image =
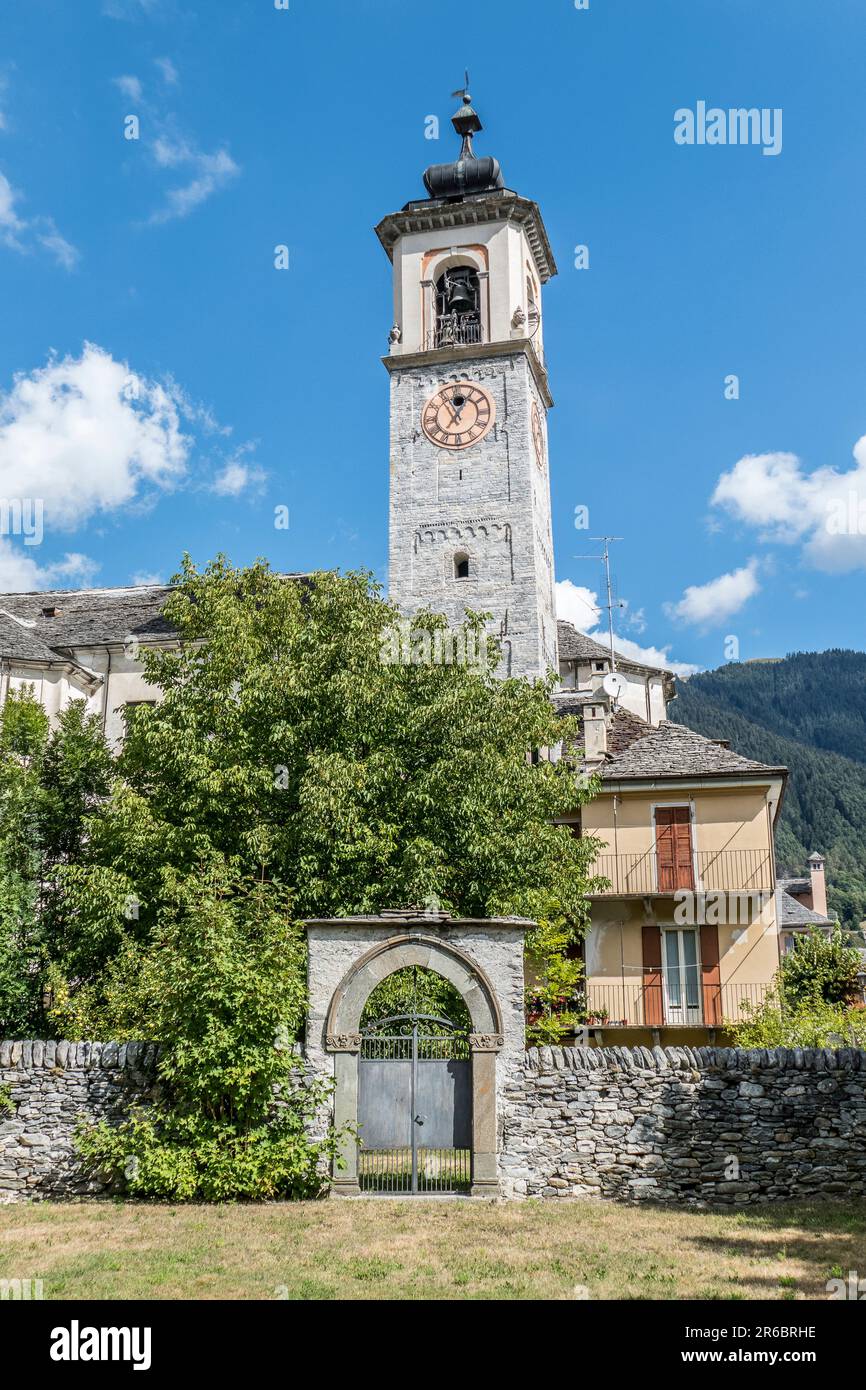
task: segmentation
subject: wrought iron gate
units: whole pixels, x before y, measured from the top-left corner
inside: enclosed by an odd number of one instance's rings
[[[367,1026],[362,1035],[359,1069],[359,1181],[362,1191],[388,1193],[461,1192],[468,1190],[471,1179],[471,1064],[468,1037],[447,1020],[432,1015],[411,1014],[387,1017]]]

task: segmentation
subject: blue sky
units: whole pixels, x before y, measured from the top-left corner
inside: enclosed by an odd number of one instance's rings
[[[678,663],[718,666],[733,635],[743,658],[864,643],[866,447],[866,346],[863,332],[866,122],[861,83],[866,20],[861,0],[593,0],[581,11],[569,0],[442,0],[435,8],[408,0],[267,0],[28,0],[0,18],[0,498],[44,497],[44,541],[37,547],[18,535],[0,536],[0,589],[168,578],[185,548],[200,562],[222,549],[238,564],[264,554],[281,570],[366,566],[387,578],[388,377],[380,362],[390,325],[390,267],[371,229],[384,214],[423,194],[422,169],[454,154],[450,95],[468,64],[484,129],[477,148],[500,158],[508,186],[540,202],[561,272],[545,290],[545,341],[555,405],[550,424],[556,566],[565,611],[580,617],[600,588],[600,566],[574,557],[597,549],[573,523],[575,506],[590,507],[590,534],[612,533],[623,639]],[[677,145],[674,112],[698,105],[782,110],[782,152],[768,157],[759,145]],[[274,269],[274,246],[289,247],[290,270]],[[441,118],[441,140],[424,139],[429,114]],[[589,246],[589,269],[574,268],[575,246]],[[289,530],[274,529],[276,506],[289,507]],[[124,138],[128,115],[139,118],[139,140]],[[739,377],[739,399],[725,399],[727,376]]]

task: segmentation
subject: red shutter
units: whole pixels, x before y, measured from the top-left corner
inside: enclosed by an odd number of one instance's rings
[[[681,889],[694,891],[694,885],[690,812],[688,807],[657,808],[655,815],[659,892],[672,892]]]
[[[644,1022],[646,1027],[662,1027],[664,1022],[664,1014],[662,988],[662,953],[661,932],[656,925],[644,925],[642,930],[644,1003]]]
[[[717,925],[702,925],[700,929],[701,970],[703,994],[703,1019],[706,1026],[719,1026],[722,1022],[720,970],[720,954],[718,930]]]

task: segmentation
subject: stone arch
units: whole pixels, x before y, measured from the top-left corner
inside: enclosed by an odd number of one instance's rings
[[[502,1015],[494,990],[484,971],[457,947],[432,937],[401,935],[379,943],[353,964],[334,993],[326,1023],[326,1037],[329,1048],[334,1044],[331,1040],[357,1034],[364,1006],[373,990],[380,982],[398,970],[413,966],[430,969],[446,978],[461,994],[470,1016],[475,1034],[498,1037],[502,1032]]]
[[[454,943],[420,930],[387,935],[352,964],[335,989],[325,1016],[324,1040],[326,1053],[334,1055],[334,1123],[341,1132],[340,1155],[332,1176],[331,1189],[334,1194],[357,1195],[360,1191],[358,1175],[359,1070],[362,1041],[360,1022],[365,1004],[376,985],[401,968],[416,966],[437,971],[458,990],[468,1010],[472,1028],[469,1038],[471,1065],[471,1191],[473,1195],[496,1195],[498,1191],[497,1141],[497,1055],[506,1043],[502,1009],[494,987],[482,966]],[[522,924],[517,929],[522,953]]]

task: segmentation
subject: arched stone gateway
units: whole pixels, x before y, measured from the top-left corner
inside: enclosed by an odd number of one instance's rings
[[[523,943],[526,930],[534,924],[525,919],[451,919],[446,913],[394,911],[379,916],[316,920],[306,923],[309,944],[307,1058],[314,1072],[335,1078],[334,1119],[337,1128],[359,1124],[359,1078],[362,1054],[361,1016],[373,988],[396,971],[413,966],[438,972],[459,991],[471,1019],[468,1047],[472,1196],[499,1194],[500,1099],[510,1079],[522,1068],[524,1052],[524,1008]],[[333,1194],[359,1195],[358,1142],[350,1136],[344,1141],[341,1160],[332,1177]]]

